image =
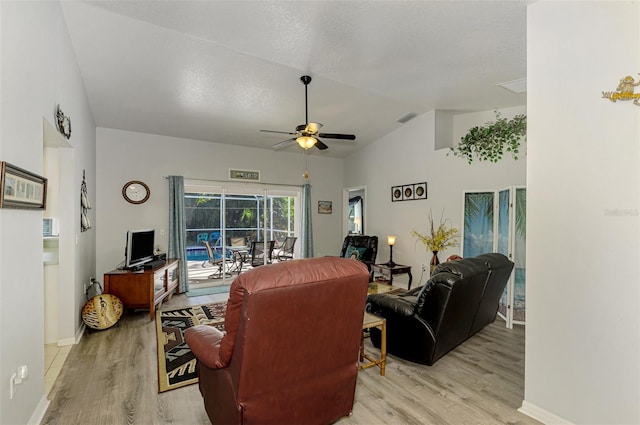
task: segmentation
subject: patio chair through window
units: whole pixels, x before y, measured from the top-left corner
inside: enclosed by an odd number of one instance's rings
[[[212,246],[210,241],[204,242],[209,259],[202,264],[203,268],[208,263],[218,267],[218,269],[208,277],[211,278],[221,278],[223,275],[223,271],[227,276],[231,276],[234,273],[240,274],[246,259],[247,252],[245,246],[239,246],[235,245],[227,246],[222,246],[216,245]]]
[[[275,241],[270,241],[264,242],[252,241],[250,247],[250,257],[251,255],[250,263],[252,267],[260,266],[265,264],[265,255],[267,260],[266,263],[268,264],[272,263]]]
[[[294,253],[293,254],[295,243],[298,237],[286,237],[282,244],[275,249],[277,249],[275,257],[279,261],[284,261],[288,260],[293,259]]]
[[[215,272],[208,277],[210,278],[218,278],[222,277],[223,273],[224,263],[222,256],[216,253],[212,247],[209,241],[203,241],[206,248],[208,256],[208,260],[203,261],[202,268],[208,263],[218,268]]]

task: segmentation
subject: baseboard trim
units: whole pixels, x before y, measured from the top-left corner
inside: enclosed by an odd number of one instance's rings
[[[60,347],[66,346],[73,345],[76,343],[76,338],[74,337],[70,338],[67,338],[61,339],[57,341],[57,346]]]
[[[28,425],[36,425],[40,424],[48,408],[50,402],[48,401],[46,393],[40,400],[34,411],[31,416],[28,422]]]
[[[552,413],[533,404],[523,400],[521,408],[517,409],[520,413],[522,413],[547,425],[574,425],[573,423]]]
[[[86,329],[86,326],[83,322],[80,327],[77,331],[75,337],[75,344],[78,344],[82,338]]]
[[[78,344],[80,341],[84,333],[86,327],[84,323],[77,329],[77,330],[74,337],[61,339],[57,341],[57,346],[60,347]]]

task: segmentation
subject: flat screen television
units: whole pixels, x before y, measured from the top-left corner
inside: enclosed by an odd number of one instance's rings
[[[129,230],[127,233],[127,239],[125,253],[125,269],[138,269],[143,267],[145,263],[152,261],[154,258],[154,247],[155,229],[148,229],[146,230]]]

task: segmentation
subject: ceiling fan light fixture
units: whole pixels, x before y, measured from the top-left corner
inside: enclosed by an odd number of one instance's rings
[[[305,131],[308,133],[313,134],[317,133],[322,126],[322,124],[313,122],[309,122],[306,126]]]
[[[300,145],[299,146],[305,149],[308,149],[312,147],[316,144],[316,139],[312,137],[308,136],[301,136],[296,138],[296,142]]]

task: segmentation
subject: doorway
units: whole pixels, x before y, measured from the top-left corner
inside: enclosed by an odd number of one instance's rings
[[[64,337],[68,335],[73,335],[75,314],[73,308],[74,292],[73,253],[74,239],[72,230],[74,218],[72,214],[60,214],[71,201],[74,178],[74,151],[71,145],[46,118],[43,118],[43,175],[48,179],[46,208],[43,213],[43,218],[48,220],[51,225],[48,232],[43,232],[43,269],[45,370],[45,392],[48,394],[60,371],[65,358],[75,341],[75,337]]]
[[[344,208],[343,213],[343,234],[348,235],[352,234],[357,235],[365,235],[366,213],[367,213],[366,202],[366,186],[356,186],[343,189],[343,204]]]

